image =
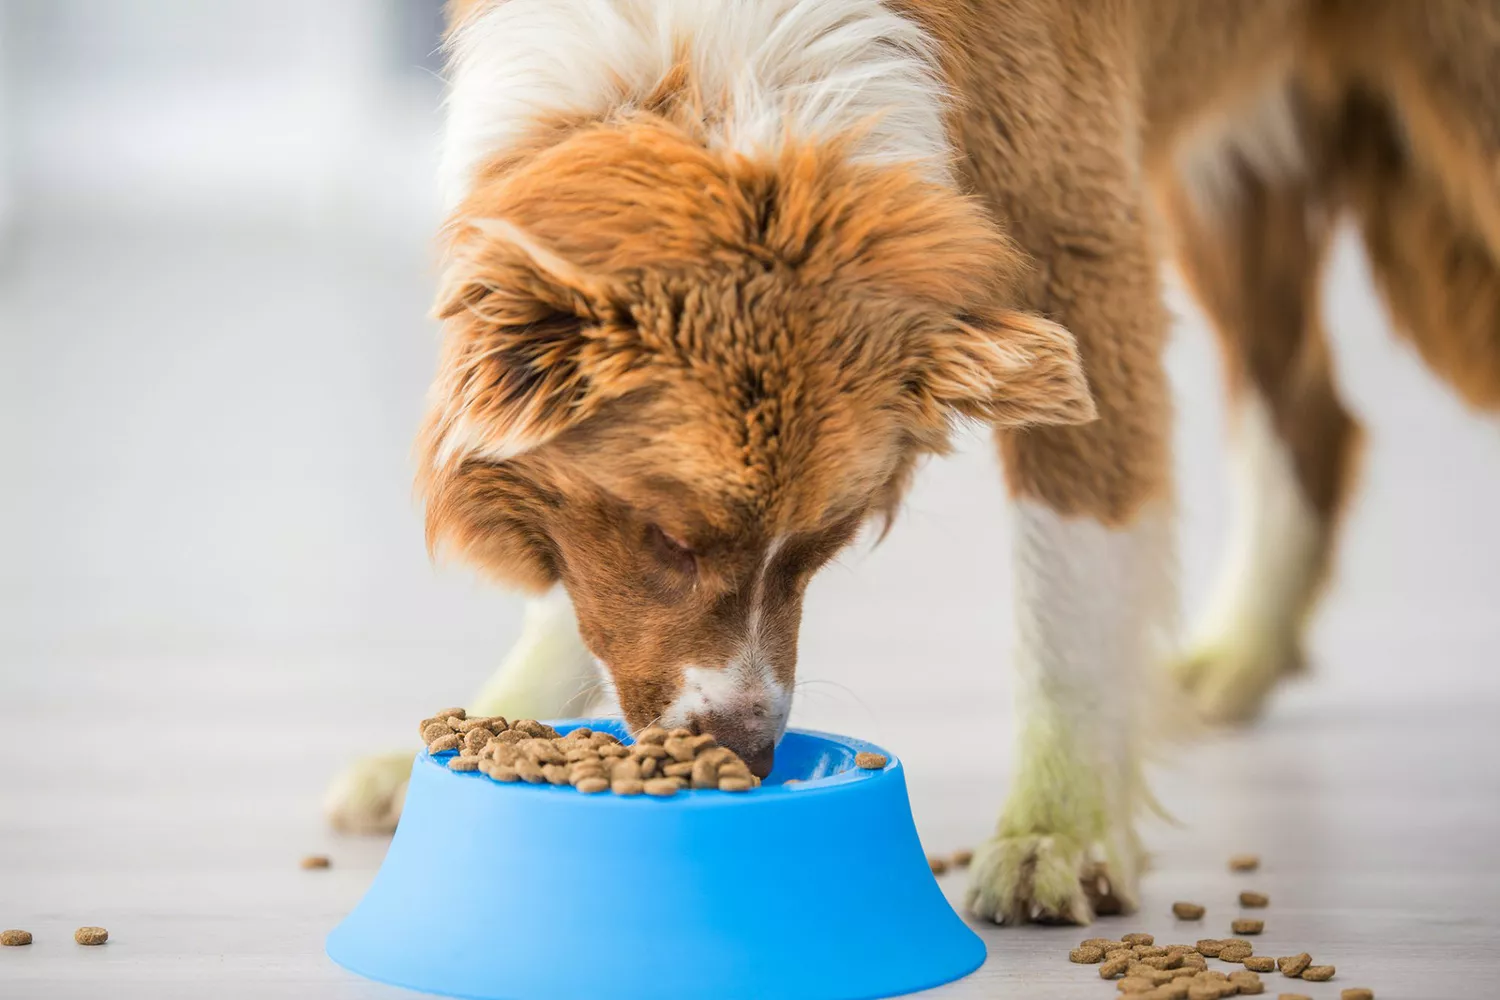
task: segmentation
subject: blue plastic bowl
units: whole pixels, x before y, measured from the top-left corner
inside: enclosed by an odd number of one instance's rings
[[[901,764],[892,757],[883,771],[858,770],[854,754],[877,747],[841,736],[792,730],[778,748],[775,770],[761,787],[745,794],[695,790],[664,799],[581,794],[568,787],[498,783],[476,772],[454,772],[424,751],[415,758],[403,814],[385,861],[362,902],[327,938],[327,952],[336,963],[371,979],[433,993],[484,1000],[697,1000],[864,1000],[913,992],[960,978],[983,964],[986,947],[950,908],[929,869],[912,820]],[[615,720],[574,720],[555,724],[561,732],[583,725],[625,736]]]

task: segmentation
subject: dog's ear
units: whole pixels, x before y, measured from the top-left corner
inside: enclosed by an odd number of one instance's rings
[[[1097,417],[1075,340],[1064,327],[1033,314],[1003,310],[964,316],[924,336],[922,349],[916,353],[920,367],[908,380],[925,409],[1000,426],[1084,423]]]
[[[435,312],[444,323],[444,348],[425,437],[428,464],[438,467],[470,455],[498,463],[531,450],[597,411],[603,403],[633,389],[645,355],[629,317],[604,282],[584,272],[507,221],[488,219],[469,222],[462,228]]]

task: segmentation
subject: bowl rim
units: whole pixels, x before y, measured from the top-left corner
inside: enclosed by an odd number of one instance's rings
[[[547,783],[505,782],[497,781],[478,771],[453,771],[446,763],[458,754],[456,750],[430,753],[425,747],[417,753],[417,763],[436,767],[456,779],[481,781],[499,788],[533,794],[573,795],[579,801],[634,806],[721,807],[726,806],[745,807],[760,802],[783,800],[787,797],[845,793],[858,788],[864,783],[884,779],[901,780],[902,765],[898,758],[879,745],[845,735],[810,729],[790,728],[784,734],[817,740],[836,746],[847,759],[847,765],[831,774],[809,779],[792,779],[791,783],[763,784],[749,792],[733,793],[710,789],[687,789],[668,797],[646,795],[580,794],[571,787]],[[629,746],[628,730],[618,718],[599,717],[542,720],[562,734],[584,727],[617,733],[624,729],[628,737],[623,741]],[[864,769],[854,766],[853,759],[859,752],[873,752],[886,757],[886,764],[881,769]]]

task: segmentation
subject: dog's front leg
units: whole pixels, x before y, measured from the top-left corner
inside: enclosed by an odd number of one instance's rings
[[[978,850],[967,902],[976,914],[1000,923],[1049,922],[1088,923],[1096,912],[1129,912],[1136,904],[1142,854],[1133,825],[1144,798],[1140,714],[1157,662],[1164,658],[1175,611],[1169,485],[1169,397],[1160,357],[1165,326],[1149,244],[1139,235],[1081,254],[1061,253],[1049,260],[1047,298],[1038,304],[1075,333],[1100,417],[1093,424],[1003,432],[999,442],[1014,503],[1019,737],[1017,771],[995,836]]]
[[[481,716],[503,715],[509,718],[558,718],[585,712],[600,686],[593,660],[580,639],[573,608],[561,588],[549,596],[527,601],[522,633],[500,667],[470,704],[470,715]],[[362,758],[336,779],[325,797],[325,813],[334,828],[351,832],[379,833],[393,830],[399,817],[414,751],[404,750]]]

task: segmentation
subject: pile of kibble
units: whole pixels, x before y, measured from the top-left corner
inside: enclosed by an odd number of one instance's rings
[[[1262,994],[1267,987],[1258,974],[1278,971],[1287,978],[1321,983],[1333,979],[1337,971],[1333,965],[1316,965],[1308,952],[1276,958],[1255,955],[1253,945],[1241,937],[1198,940],[1195,945],[1156,945],[1152,934],[1126,934],[1119,939],[1089,938],[1068,954],[1073,963],[1098,965],[1101,979],[1117,981],[1118,990],[1132,1000],[1217,1000],[1222,997]],[[1199,921],[1205,916],[1207,908],[1197,903],[1182,901],[1173,904],[1172,913],[1180,921]],[[1234,934],[1257,935],[1264,930],[1264,920],[1242,917],[1232,919],[1230,927]],[[1239,894],[1239,906],[1257,910],[1269,906],[1269,896],[1248,890]],[[1231,871],[1246,873],[1259,870],[1259,858],[1253,855],[1238,855],[1229,861]],[[1374,1000],[1373,992],[1363,987],[1342,990],[1340,1000]],[[1209,958],[1243,967],[1227,972],[1208,968]],[[1279,993],[1279,1000],[1310,1000],[1303,994]]]
[[[455,771],[478,771],[497,781],[569,785],[586,795],[608,791],[618,795],[671,796],[689,788],[743,793],[761,784],[742,759],[728,748],[720,747],[712,735],[695,735],[685,729],[647,728],[628,746],[611,734],[581,727],[561,736],[555,729],[533,720],[508,721],[502,717],[468,718],[463,709],[450,707],[421,722],[420,732],[432,755],[455,752],[446,765]]]

